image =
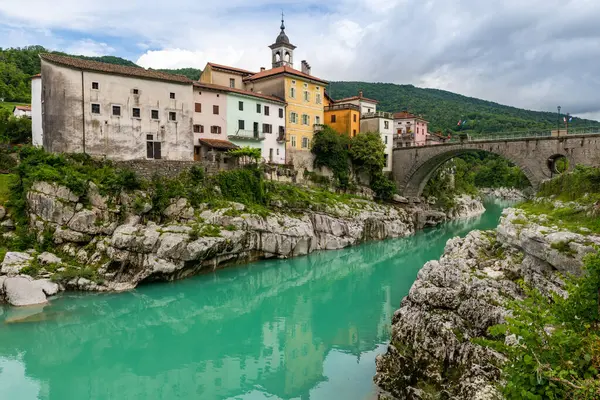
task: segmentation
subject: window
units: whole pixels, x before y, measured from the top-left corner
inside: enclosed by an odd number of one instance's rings
[[[113,105],[112,108],[112,115],[115,116],[121,116],[121,106],[117,106]]]
[[[388,137],[386,134],[384,137],[384,143],[387,144],[388,144]]]
[[[291,143],[291,147],[295,148],[296,146],[296,137],[297,136],[293,135],[290,137]]]
[[[304,114],[302,116],[302,124],[305,125],[310,125],[310,117],[308,115]]]
[[[194,133],[202,133],[204,132],[203,125],[193,125],[193,129]]]
[[[200,113],[202,112],[202,107],[201,103],[195,103],[195,112]]]
[[[389,121],[384,121],[384,129],[389,129]]]
[[[385,167],[389,166],[388,165],[388,154],[384,154],[384,157]]]
[[[151,118],[157,120],[159,119],[159,111],[157,110],[151,110]]]
[[[416,128],[416,132],[418,135],[419,131],[419,127]]]
[[[292,80],[291,83],[292,85],[296,85],[296,81],[294,80]]]
[[[276,151],[276,155],[279,156],[279,148],[277,148]]]
[[[316,95],[316,100],[315,100],[317,104],[322,104],[322,100],[321,95],[322,94],[318,93]]]
[[[354,129],[353,132],[353,137],[357,136],[356,135],[356,129]]]
[[[257,113],[261,113],[261,106],[260,104],[256,104],[256,111]]]
[[[97,82],[92,82],[92,89],[97,90],[99,90],[99,83]]]
[[[265,116],[269,116],[270,114],[270,110],[269,106],[264,106],[264,114]]]
[[[169,112],[169,120],[172,121],[176,121],[176,112]]]
[[[272,125],[270,124],[264,124],[262,125],[263,131],[263,133],[271,134],[272,132]]]
[[[91,110],[92,114],[100,114],[100,104],[91,104]]]
[[[285,134],[285,130],[284,126],[279,126],[279,135],[283,135]]]
[[[240,130],[244,130],[245,128],[245,121],[243,120],[238,120],[238,129]]]
[[[213,114],[218,115],[219,113],[219,106],[217,105],[213,105]]]
[[[336,121],[336,115],[331,115],[331,123],[335,123]]]
[[[175,99],[175,93],[171,92],[170,95],[170,99]]]
[[[141,113],[140,108],[132,108],[132,117],[135,118],[141,118]]]
[[[235,79],[231,78],[230,77],[229,84],[230,88],[235,88]]]
[[[306,83],[304,83],[303,86],[304,88],[308,88],[308,84]]]
[[[283,108],[280,108],[279,111],[279,118],[284,118],[284,112]]]
[[[290,87],[290,96],[291,98],[295,98],[296,96],[296,89],[292,87],[291,89]]]
[[[147,158],[150,159],[161,159],[161,142],[155,141],[152,140],[153,136],[151,135],[147,135]]]
[[[315,89],[316,91],[320,91],[320,87],[318,86],[316,86]]]
[[[303,137],[302,140],[302,148],[308,148],[310,143],[309,139],[305,137]]]
[[[353,116],[353,122],[357,122],[357,117],[355,113]]]
[[[238,104],[238,109],[241,111],[245,110],[244,109],[244,105],[243,101],[239,101]]]
[[[219,126],[211,126],[211,133],[214,134],[221,134],[221,127]]]
[[[133,94],[135,95],[139,95],[139,89],[133,89]]]
[[[310,93],[308,91],[304,91],[304,100],[305,102],[309,102],[310,100]]]
[[[320,116],[315,116],[315,124],[320,125],[321,123]]]
[[[291,112],[290,115],[290,122],[293,123],[298,123],[298,114],[294,112]]]

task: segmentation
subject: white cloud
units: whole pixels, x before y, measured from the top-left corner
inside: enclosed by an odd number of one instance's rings
[[[107,44],[106,43],[96,42],[90,39],[84,39],[73,43],[68,46],[64,51],[71,54],[89,56],[96,56],[109,55],[114,53],[115,49]]]
[[[73,52],[90,54],[119,53],[118,49],[128,47],[130,51],[142,53],[137,61],[141,66],[159,68],[202,67],[209,61],[255,70],[270,65],[270,51],[267,47],[278,34],[280,7],[286,10],[286,32],[297,48],[295,56],[296,64],[307,58],[316,75],[331,80],[356,80],[410,83],[455,91],[463,94],[527,108],[553,110],[558,102],[574,113],[600,113],[600,66],[596,62],[600,54],[600,27],[595,16],[600,15],[600,2],[591,0],[572,0],[566,5],[557,0],[506,0],[492,4],[475,0],[337,0],[324,3],[316,0],[277,0],[276,7],[272,0],[231,0],[226,2],[219,0],[173,0],[167,3],[154,0],[106,0],[100,3],[92,0],[30,0],[26,9],[16,2],[0,2],[0,46],[35,44],[39,38]],[[56,32],[60,29],[72,31],[82,37],[102,38],[103,43],[87,41],[64,44],[60,39],[44,36],[43,32]],[[114,39],[103,39],[108,32]],[[558,14],[557,9],[570,10]]]

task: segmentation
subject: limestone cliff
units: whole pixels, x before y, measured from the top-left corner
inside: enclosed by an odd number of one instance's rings
[[[561,276],[567,273],[578,273],[582,264],[582,258],[600,244],[600,236],[577,234],[532,221],[519,209],[506,209],[496,231],[485,232],[473,231],[465,239],[456,238],[449,241],[440,260],[427,263],[420,272],[408,295],[394,314],[391,341],[386,353],[377,358],[377,373],[374,379],[382,390],[380,399],[431,399],[448,398],[469,400],[502,398],[496,388],[501,373],[495,365],[502,361],[502,355],[471,342],[471,338],[486,337],[488,328],[503,321],[508,312],[504,305],[510,300],[520,298],[523,294],[517,281],[521,279],[544,293],[554,292],[563,293]]]

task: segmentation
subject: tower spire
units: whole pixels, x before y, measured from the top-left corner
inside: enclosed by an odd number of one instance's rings
[[[281,18],[281,26],[280,28],[282,32],[285,30],[284,19],[284,14],[282,9]]]

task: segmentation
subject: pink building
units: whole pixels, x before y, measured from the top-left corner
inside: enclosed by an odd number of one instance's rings
[[[428,122],[422,118],[413,114],[405,112],[394,113],[394,129],[398,139],[399,140],[411,146],[421,146],[426,145],[429,138],[428,126]]]
[[[227,88],[216,85],[197,82],[193,83],[193,97],[194,101],[193,108],[194,159],[198,161],[202,159],[201,154],[201,148],[204,144],[200,140],[206,139],[211,140],[228,141],[227,130]]]

